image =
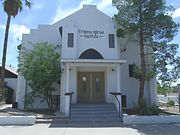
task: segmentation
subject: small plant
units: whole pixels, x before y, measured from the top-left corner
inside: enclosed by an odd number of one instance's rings
[[[175,101],[173,100],[168,100],[167,105],[167,107],[175,107]]]
[[[159,113],[159,107],[155,104],[151,105],[151,106],[146,103],[145,99],[144,99],[140,101],[139,104],[138,109],[137,107],[138,113],[138,115],[158,115]]]

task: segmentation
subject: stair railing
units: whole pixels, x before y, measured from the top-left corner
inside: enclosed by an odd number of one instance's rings
[[[122,94],[119,92],[109,92],[109,94],[113,95],[117,101],[119,106],[119,116],[121,119],[121,103],[118,98],[117,96],[121,96]]]
[[[73,92],[72,92],[65,93],[65,96],[70,96],[69,109],[69,119],[71,119],[71,113],[72,101],[72,95],[75,93]]]

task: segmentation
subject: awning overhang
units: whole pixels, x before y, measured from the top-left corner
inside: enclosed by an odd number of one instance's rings
[[[103,64],[101,63],[110,64],[123,64],[127,62],[126,60],[111,59],[61,59],[61,62],[64,63],[100,63]]]

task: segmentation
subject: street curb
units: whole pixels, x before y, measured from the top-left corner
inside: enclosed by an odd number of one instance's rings
[[[0,125],[34,125],[36,121],[36,117],[34,116],[0,116]]]
[[[124,115],[123,118],[123,123],[124,125],[133,124],[165,124],[176,123],[180,123],[180,115],[162,115],[146,116],[142,116],[130,115],[132,116],[128,115]]]

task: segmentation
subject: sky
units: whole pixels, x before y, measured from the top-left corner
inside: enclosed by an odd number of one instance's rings
[[[6,64],[11,66],[13,67],[17,67],[18,63],[17,56],[18,58],[18,54],[17,45],[21,44],[22,34],[29,33],[31,28],[32,29],[37,29],[38,25],[41,24],[52,24],[65,17],[82,8],[83,4],[90,4],[97,5],[97,8],[103,12],[111,17],[117,12],[116,8],[112,6],[112,0],[59,0],[32,0],[33,3],[31,9],[29,9],[26,7],[23,8],[22,12],[18,14],[14,19],[12,16],[9,35],[8,45],[7,58]],[[7,17],[6,13],[3,11],[3,7],[1,3],[0,5],[0,62],[1,64],[2,51],[6,21]],[[167,0],[167,4],[169,5],[173,5],[176,10],[172,16],[174,20],[175,21],[180,23],[180,0]],[[174,43],[178,43],[180,46],[180,28],[179,31],[173,41]],[[180,48],[178,51],[178,55],[180,55]]]

